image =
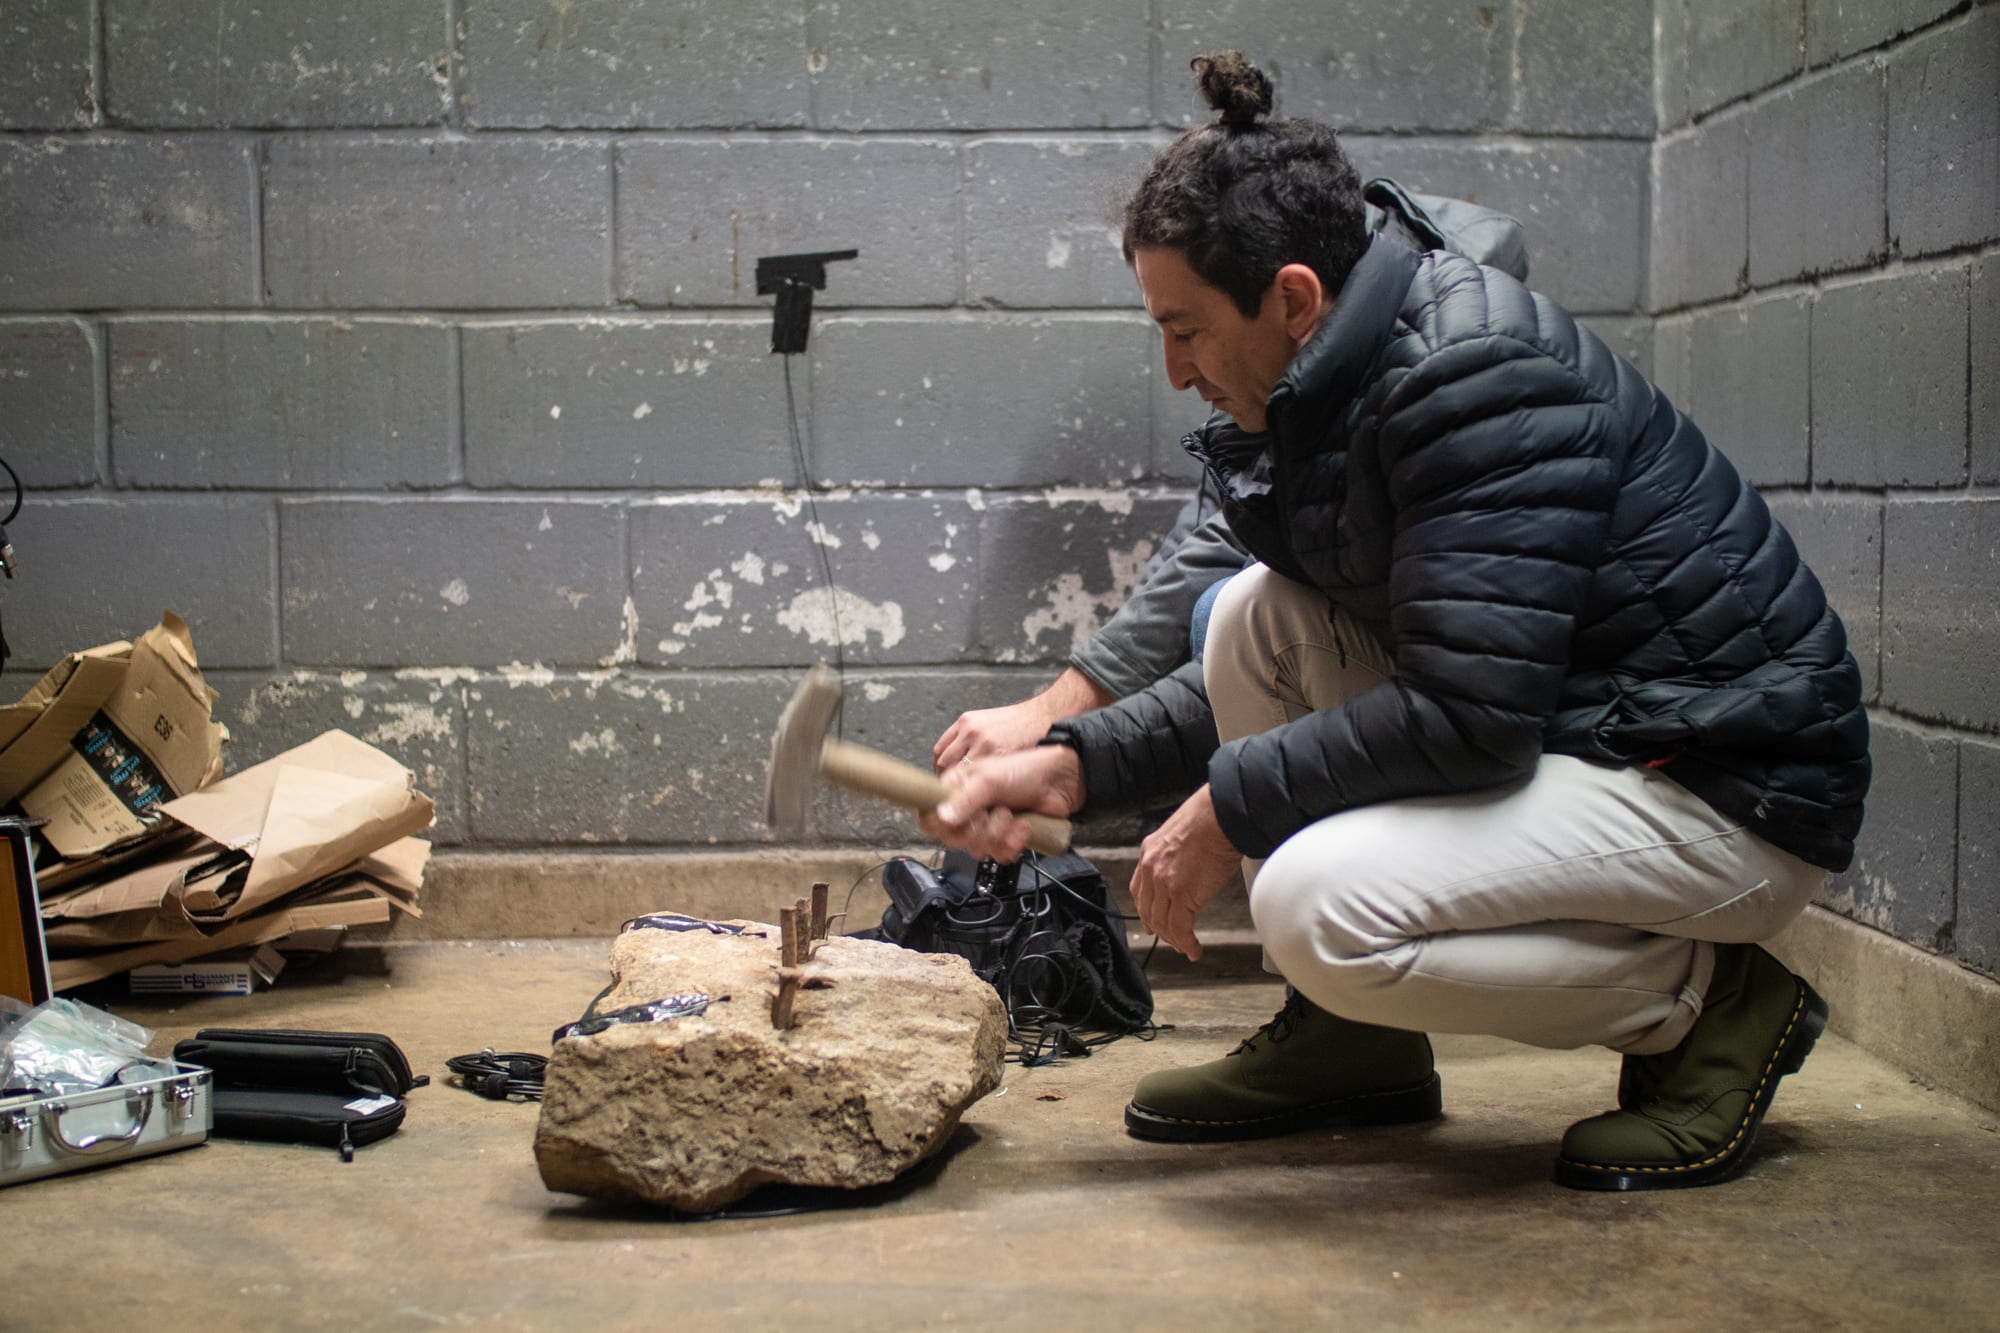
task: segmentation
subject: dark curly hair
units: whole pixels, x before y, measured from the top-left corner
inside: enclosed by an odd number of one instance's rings
[[[1198,56],[1191,63],[1206,102],[1221,114],[1217,121],[1191,128],[1159,154],[1124,209],[1123,252],[1128,265],[1139,248],[1164,247],[1183,251],[1195,275],[1225,292],[1245,317],[1254,317],[1278,269],[1289,263],[1306,263],[1330,294],[1338,291],[1364,249],[1367,241],[1359,176],[1328,126],[1302,119],[1267,120],[1273,104],[1271,80],[1237,50]]]

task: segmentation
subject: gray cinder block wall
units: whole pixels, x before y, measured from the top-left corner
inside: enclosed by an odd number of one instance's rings
[[[0,8],[0,449],[33,489],[13,534],[24,572],[0,593],[18,681],[65,650],[140,631],[167,605],[189,617],[244,765],[338,724],[402,757],[439,801],[442,844],[485,849],[756,847],[765,739],[800,664],[830,654],[837,619],[850,672],[847,734],[917,759],[956,711],[1027,694],[1128,590],[1194,477],[1176,442],[1200,407],[1170,392],[1116,243],[1115,205],[1152,151],[1196,114],[1187,57],[1239,44],[1276,74],[1282,111],[1336,124],[1364,170],[1513,211],[1528,225],[1535,281],[1684,397],[1772,495],[1849,615],[1882,714],[1884,791],[1866,859],[1836,904],[1883,928],[1992,970],[2000,961],[1991,820],[2000,720],[1979,652],[1994,645],[1993,428],[1994,6],[1809,0],[1498,0],[1425,6],[1421,25],[1401,0],[1319,4],[760,0],[724,7],[687,0],[7,0]],[[757,256],[855,245],[818,300],[811,351],[789,367],[816,521],[805,500]],[[830,800],[814,841],[900,844],[907,825],[862,803]]]
[[[1650,295],[1656,319],[1656,375],[1763,489],[1841,611],[1868,685],[1876,776],[1858,861],[1821,900],[1838,913],[1989,974],[2000,971],[2000,540],[2000,38],[2000,5],[1926,0],[1657,0],[1659,138],[1655,147]]]

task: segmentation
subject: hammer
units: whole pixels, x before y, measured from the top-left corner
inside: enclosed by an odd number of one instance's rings
[[[779,833],[794,834],[804,831],[806,795],[815,777],[824,776],[840,786],[920,812],[934,809],[946,799],[947,788],[934,774],[867,747],[826,736],[842,698],[842,681],[822,665],[811,669],[781,715],[772,743],[766,790],[766,822]],[[1065,851],[1071,842],[1070,821],[1038,813],[1023,813],[1031,828],[1028,846],[1051,856]]]

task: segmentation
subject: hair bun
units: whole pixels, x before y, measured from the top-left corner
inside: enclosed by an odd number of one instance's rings
[[[1233,127],[1249,127],[1271,112],[1273,101],[1273,86],[1270,79],[1239,51],[1234,49],[1196,56],[1190,63],[1202,94],[1209,106],[1220,113],[1221,124]]]

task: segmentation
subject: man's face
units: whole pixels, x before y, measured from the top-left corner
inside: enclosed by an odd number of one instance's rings
[[[1265,412],[1268,396],[1303,342],[1296,299],[1282,288],[1283,272],[1267,290],[1256,317],[1245,317],[1222,290],[1195,275],[1182,250],[1152,246],[1135,251],[1134,266],[1148,314],[1163,328],[1165,368],[1175,390],[1194,388],[1207,403],[1231,416],[1245,431],[1260,432],[1266,428]],[[1316,280],[1307,332],[1318,323]]]

